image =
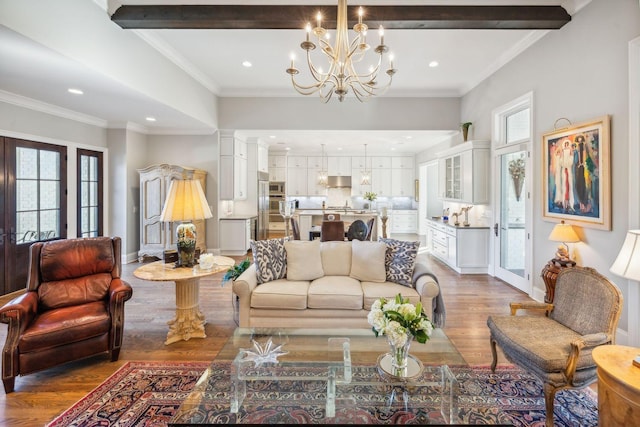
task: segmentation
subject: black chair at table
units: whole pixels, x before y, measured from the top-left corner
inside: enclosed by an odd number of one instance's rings
[[[321,227],[321,241],[344,241],[345,233],[344,225],[344,221],[323,221]]]
[[[372,236],[372,231],[375,224],[375,217],[373,217],[367,221],[367,233],[365,239],[366,241],[371,240]]]
[[[355,240],[359,240],[361,241],[365,240],[368,231],[367,226],[362,220],[357,220],[352,222],[348,229],[347,234],[347,239],[350,241]]]
[[[292,232],[293,240],[301,240],[300,237],[300,231],[297,219],[295,217],[291,217],[290,219],[290,223]]]

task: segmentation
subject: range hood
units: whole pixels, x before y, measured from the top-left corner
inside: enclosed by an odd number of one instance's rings
[[[328,176],[327,179],[327,187],[330,188],[350,188],[351,186],[351,176]]]

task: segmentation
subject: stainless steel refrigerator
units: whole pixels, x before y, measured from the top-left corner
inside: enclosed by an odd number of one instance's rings
[[[264,173],[259,173],[258,178],[258,209],[257,232],[257,240],[264,240],[268,239],[269,225],[269,187],[268,174]]]

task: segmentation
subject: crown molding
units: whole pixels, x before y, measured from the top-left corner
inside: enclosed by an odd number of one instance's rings
[[[103,128],[107,127],[107,121],[103,119],[78,112],[30,98],[10,92],[0,90],[0,101],[29,109],[56,116]]]

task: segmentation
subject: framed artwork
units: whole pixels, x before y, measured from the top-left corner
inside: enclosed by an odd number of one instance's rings
[[[543,219],[553,221],[564,220],[565,222],[581,226],[606,230],[611,230],[610,147],[610,116],[606,115],[592,121],[554,130],[543,135]]]

